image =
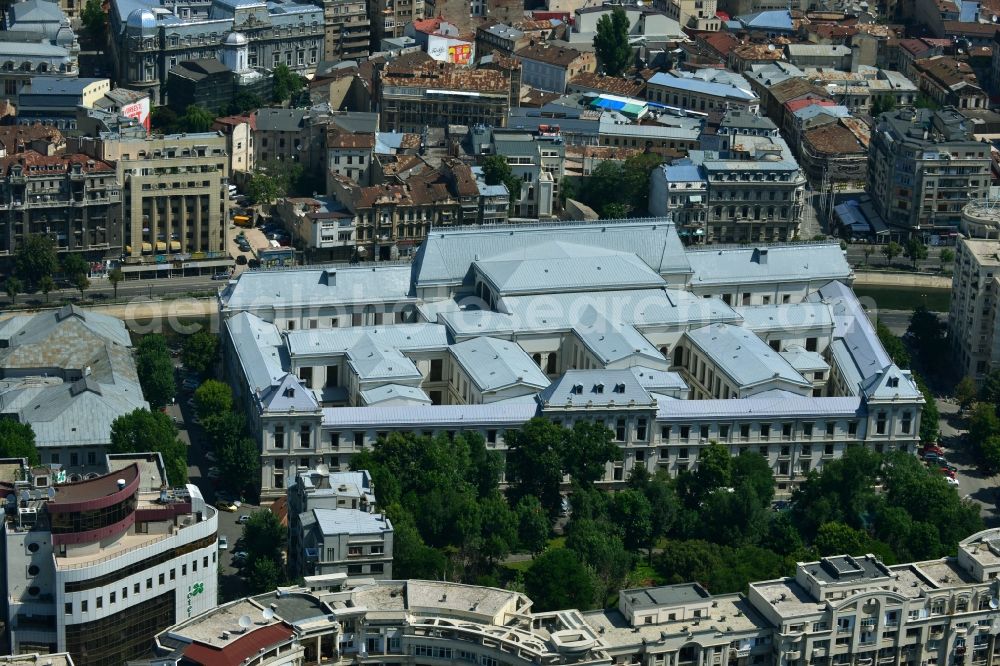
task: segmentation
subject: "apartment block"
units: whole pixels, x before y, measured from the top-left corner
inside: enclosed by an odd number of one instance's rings
[[[0,491],[19,498],[6,508],[3,534],[4,590],[4,626],[7,640],[14,652],[68,652],[77,666],[109,666],[147,655],[153,635],[175,623],[215,608],[217,597],[217,511],[204,501],[197,486],[169,487],[160,454],[123,454],[107,456],[105,472],[83,481],[53,485],[51,475],[24,466],[18,471],[23,481],[0,483]]]
[[[438,663],[443,660],[523,666],[545,663],[567,663],[579,666],[639,665],[644,666],[728,664],[732,666],[808,664],[813,666],[942,663],[990,664],[997,658],[996,579],[1000,566],[997,544],[1000,532],[994,528],[970,536],[958,544],[957,556],[888,566],[873,556],[836,555],[797,564],[794,576],[750,583],[746,594],[713,594],[696,582],[620,590],[617,607],[583,612],[572,608],[538,612],[526,595],[508,590],[423,580],[353,583],[342,576],[307,577],[303,586],[235,601],[196,618],[179,623],[156,637],[160,653],[198,665],[233,663],[246,651],[236,639],[215,639],[221,627],[240,613],[263,618],[249,629],[260,665],[308,663],[309,650],[326,654],[330,664]],[[428,624],[449,623],[449,631],[423,631]]]
[[[325,31],[323,45],[323,60],[329,61],[362,59],[370,53],[371,23],[364,0],[323,0],[322,4],[324,15]]]
[[[868,163],[869,192],[879,214],[891,225],[894,236],[905,237],[914,233],[927,242],[934,236],[951,236],[959,227],[963,207],[970,201],[982,200],[987,197],[990,184],[991,162],[989,146],[979,142],[973,137],[971,123],[953,107],[933,111],[926,109],[903,109],[881,114],[873,128]]]
[[[1000,313],[997,304],[1000,293],[1000,241],[994,239],[974,238],[960,238],[956,246],[956,255],[953,273],[951,302],[948,321],[950,341],[952,345],[955,359],[963,375],[971,377],[979,381],[1000,365]]]
[[[229,217],[228,187],[230,160],[227,154],[227,137],[218,132],[207,132],[131,138],[110,134],[80,140],[80,148],[95,158],[116,163],[118,179],[123,187],[121,208],[125,264],[121,269],[127,273],[148,271],[156,256],[187,255],[192,267],[208,270],[229,266],[231,262],[226,249],[226,235]]]
[[[537,218],[551,218],[556,214],[559,201],[559,188],[565,175],[565,148],[557,125],[551,125],[536,131],[496,129],[482,126],[473,127],[470,131],[473,153],[481,157],[488,154],[505,156],[514,174],[522,183],[519,197],[513,204],[512,217]]]

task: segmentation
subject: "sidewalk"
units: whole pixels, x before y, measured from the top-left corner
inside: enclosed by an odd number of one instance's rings
[[[874,285],[908,287],[919,287],[939,289],[951,289],[952,279],[947,277],[917,273],[864,271],[855,271],[855,285]]]

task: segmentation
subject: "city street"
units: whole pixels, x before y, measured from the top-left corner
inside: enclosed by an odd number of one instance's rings
[[[962,497],[974,500],[981,505],[981,514],[986,525],[990,527],[1000,525],[1000,514],[997,510],[996,501],[1000,475],[986,476],[979,472],[971,455],[963,446],[962,437],[965,433],[964,418],[958,416],[958,406],[950,401],[938,399],[937,403],[940,414],[939,426],[947,460],[958,468],[957,478],[959,482],[958,491]]]
[[[179,437],[188,447],[188,473],[189,481],[200,489],[206,501],[215,506],[217,499],[216,489],[212,480],[208,476],[208,472],[213,463],[206,458],[204,433],[200,426],[194,423],[194,408],[187,404],[194,392],[183,390],[178,381],[178,393],[176,403],[167,407],[167,412],[178,425]],[[243,503],[236,512],[218,511],[219,535],[228,538],[228,549],[219,551],[219,584],[221,600],[229,600],[245,596],[248,592],[245,579],[240,576],[240,570],[232,563],[232,553],[240,549],[237,545],[242,536],[243,526],[237,522],[239,516],[249,514],[258,509],[258,506]]]

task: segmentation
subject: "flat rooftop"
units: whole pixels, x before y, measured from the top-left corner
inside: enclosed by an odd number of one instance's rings
[[[709,592],[698,583],[687,583],[650,588],[639,588],[621,591],[621,595],[628,597],[631,605],[635,609],[665,606],[677,606],[706,600],[712,597]]]

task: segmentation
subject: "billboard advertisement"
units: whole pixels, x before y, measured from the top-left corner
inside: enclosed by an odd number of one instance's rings
[[[452,44],[448,48],[448,61],[454,64],[464,65],[468,65],[471,59],[472,53],[472,47],[469,43]]]
[[[145,97],[140,100],[123,106],[120,112],[123,116],[137,119],[144,127],[148,133],[150,129],[150,102],[149,97]]]

